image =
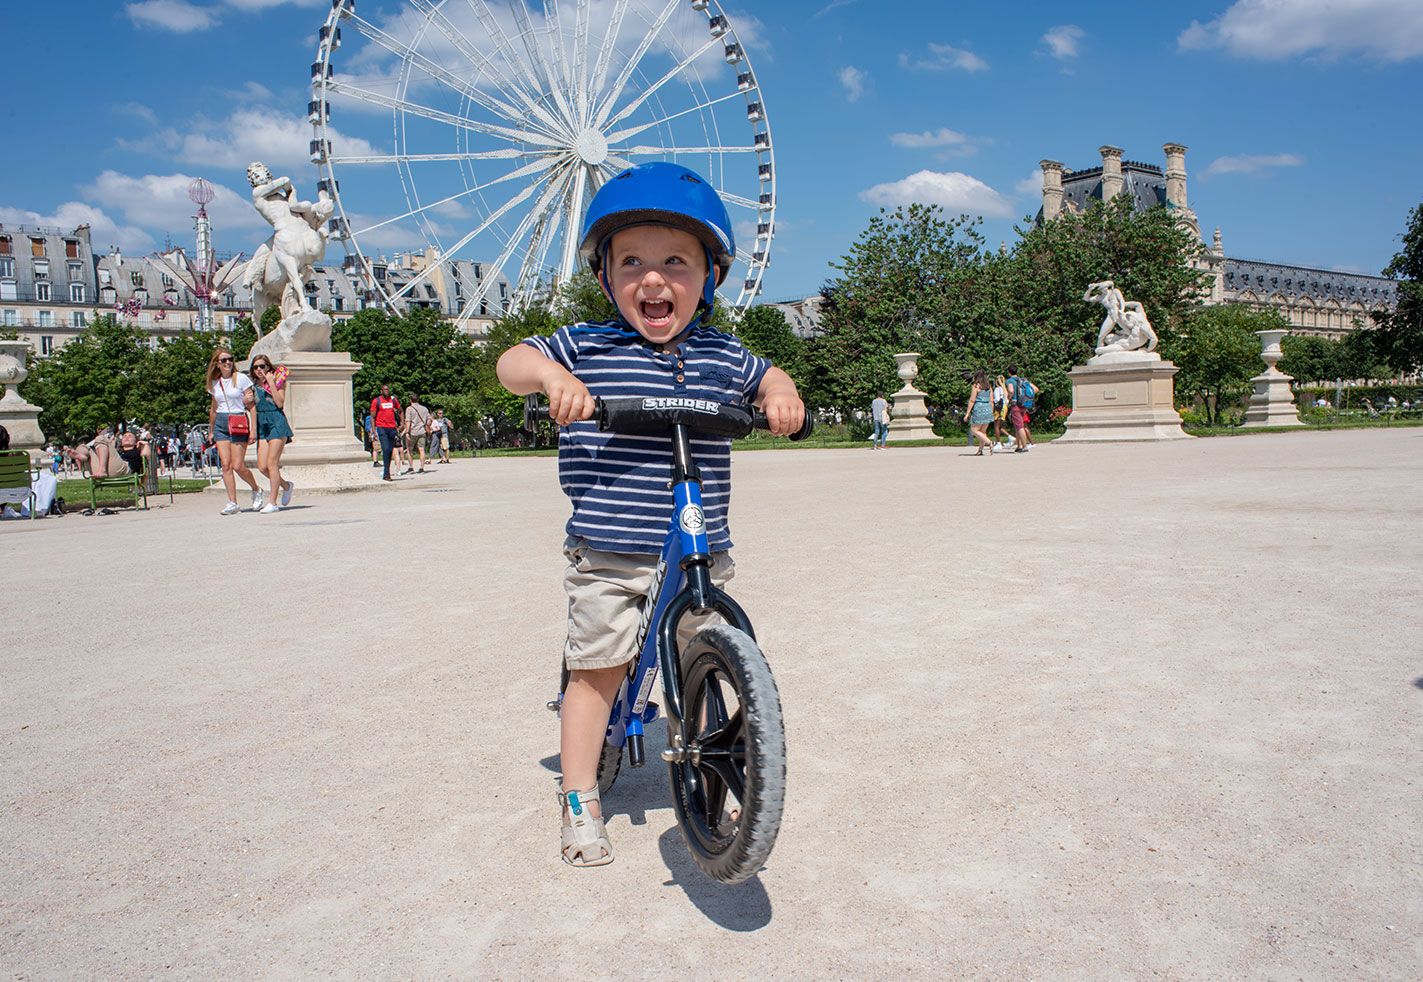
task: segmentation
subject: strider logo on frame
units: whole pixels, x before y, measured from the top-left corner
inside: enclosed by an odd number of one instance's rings
[[[716,416],[719,412],[719,404],[714,401],[681,397],[645,397],[642,401],[642,409],[647,410],[657,410],[684,409]]]
[[[690,504],[682,509],[679,518],[679,524],[684,532],[694,535],[701,533],[704,529],[705,522],[703,513],[700,507]]]

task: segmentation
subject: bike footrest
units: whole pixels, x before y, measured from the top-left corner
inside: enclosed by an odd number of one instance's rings
[[[635,768],[642,767],[645,763],[643,734],[627,734],[627,751],[630,765]]]

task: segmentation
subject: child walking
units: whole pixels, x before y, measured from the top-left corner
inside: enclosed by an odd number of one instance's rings
[[[601,866],[613,861],[597,786],[597,766],[612,705],[631,661],[644,598],[654,573],[672,503],[670,442],[663,438],[600,432],[592,421],[594,397],[675,396],[760,405],[776,435],[790,435],[802,426],[805,409],[791,378],[729,336],[704,325],[736,253],[730,218],[716,191],[692,170],[661,161],[627,169],[603,185],[588,206],[580,252],[620,314],[614,321],[568,325],[548,337],[531,337],[502,354],[496,367],[501,384],[516,394],[544,393],[551,417],[559,426],[560,482],[573,503],[565,542],[568,630],[563,659],[570,673],[561,708],[562,859],[575,867]],[[714,582],[726,582],[734,568],[729,555],[730,440],[699,435],[695,440]],[[697,625],[684,623],[683,644]]]

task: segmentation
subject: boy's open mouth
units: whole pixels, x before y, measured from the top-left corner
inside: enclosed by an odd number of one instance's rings
[[[657,300],[653,301],[641,301],[639,306],[642,317],[649,328],[663,328],[672,323],[674,304],[669,300]]]

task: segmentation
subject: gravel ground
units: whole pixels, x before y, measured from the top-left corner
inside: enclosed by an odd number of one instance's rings
[[[557,859],[556,719],[541,708],[555,687],[563,611],[560,546],[566,509],[550,459],[466,459],[383,493],[300,498],[283,515],[222,518],[206,494],[149,512],[3,524],[0,544],[9,583],[0,665],[0,969],[16,978],[724,976],[817,978],[902,977],[1423,978],[1423,658],[1422,430],[1282,434],[1144,446],[1042,447],[1030,454],[978,460],[955,448],[739,454],[733,514],[739,572],[731,591],[750,611],[781,686],[790,749],[786,822],[767,870],[737,889],[701,877],[679,837],[661,764],[625,774],[607,803],[617,862],[601,870],[572,871]]]

